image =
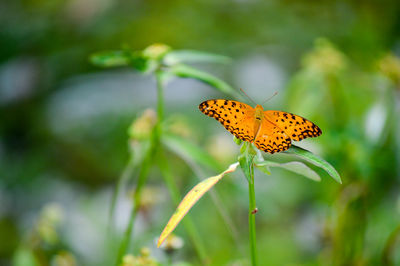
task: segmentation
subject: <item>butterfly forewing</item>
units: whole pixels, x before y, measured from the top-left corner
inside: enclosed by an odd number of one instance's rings
[[[264,111],[265,118],[271,122],[276,125],[282,130],[293,140],[298,141],[308,137],[316,137],[321,135],[322,133],[321,129],[316,125],[310,121],[302,117],[287,112],[279,111],[274,111],[270,110],[268,111]]]
[[[246,104],[240,102],[228,100],[216,99],[218,100],[209,100],[205,101],[199,105],[199,109],[205,114],[218,120],[225,128],[235,136],[240,139],[251,142],[254,140],[255,134],[255,129],[254,108]]]

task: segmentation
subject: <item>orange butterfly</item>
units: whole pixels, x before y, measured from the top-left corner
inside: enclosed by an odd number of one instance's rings
[[[308,137],[315,137],[319,136],[323,133],[320,128],[309,120],[293,114],[281,111],[271,111],[273,110],[264,111],[262,106],[258,105],[254,108],[246,104],[236,101],[220,99],[214,99],[202,102],[199,106],[200,111],[207,115],[216,119],[230,132],[236,137],[242,140],[254,143],[258,149],[271,153],[279,152],[287,150],[291,145],[291,140],[298,141]]]

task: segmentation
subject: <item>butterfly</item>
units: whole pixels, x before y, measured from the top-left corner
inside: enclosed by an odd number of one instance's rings
[[[320,128],[312,122],[302,117],[286,112],[269,110],[265,111],[261,105],[258,105],[254,108],[244,103],[236,101],[220,99],[213,99],[202,102],[199,106],[200,111],[207,115],[216,119],[231,133],[237,138],[253,143],[259,149],[272,154],[276,152],[280,152],[289,149],[292,140],[299,141],[308,137],[315,137],[319,136],[323,133]]]

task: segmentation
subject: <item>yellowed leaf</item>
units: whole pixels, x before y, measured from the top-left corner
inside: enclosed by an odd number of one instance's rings
[[[180,203],[172,216],[165,227],[160,236],[156,247],[160,247],[160,246],[168,236],[176,227],[183,218],[191,208],[204,194],[206,192],[210,189],[226,174],[235,171],[239,163],[234,163],[229,166],[227,170],[216,176],[210,177],[206,179],[199,183],[189,191]]]

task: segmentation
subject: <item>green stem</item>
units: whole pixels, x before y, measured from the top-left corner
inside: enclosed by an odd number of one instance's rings
[[[156,77],[157,87],[157,103],[158,125],[162,125],[161,124],[164,118],[164,94],[163,90],[164,82],[164,77],[165,73],[161,70],[157,70],[155,73]]]
[[[249,235],[250,243],[251,261],[253,266],[257,265],[257,261],[256,242],[256,234],[255,215],[257,211],[256,206],[255,196],[254,181],[254,167],[252,163],[250,166],[250,179],[248,183],[249,183]]]
[[[141,192],[143,187],[146,182],[147,178],[150,168],[152,160],[152,156],[154,151],[153,147],[150,147],[143,162],[141,170],[139,174],[138,181],[135,191],[134,198],[134,205],[131,212],[129,221],[127,229],[125,230],[124,237],[122,241],[118,252],[117,261],[116,265],[120,265],[123,256],[125,255],[130,243],[131,236],[134,223],[135,219],[140,207],[141,203]]]
[[[240,165],[249,185],[249,239],[250,245],[251,261],[253,266],[257,265],[256,231],[255,222],[255,215],[257,211],[255,198],[254,179],[254,160],[256,153],[251,145],[251,143],[245,142],[242,147],[240,156],[238,158]]]
[[[122,259],[124,255],[125,255],[130,243],[130,240],[134,222],[138,211],[137,205],[135,204],[132,208],[128,225],[124,233],[124,236],[119,248],[118,253],[117,259],[116,266],[121,265]]]

